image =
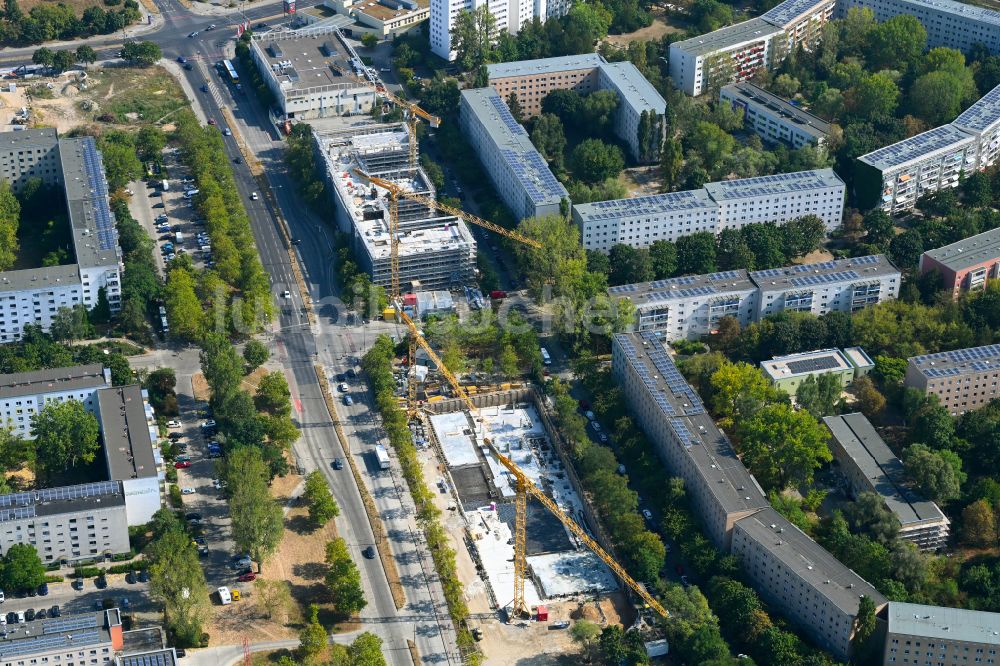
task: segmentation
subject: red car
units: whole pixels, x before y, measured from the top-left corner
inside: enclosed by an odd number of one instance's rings
[[[174,467],[177,469],[185,469],[191,467],[192,463],[189,461],[180,461],[175,463]]]
[[[237,578],[238,582],[253,582],[256,578],[256,573],[252,572],[247,572],[241,575]]]

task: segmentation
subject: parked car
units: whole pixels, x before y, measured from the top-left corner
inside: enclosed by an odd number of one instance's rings
[[[106,576],[102,574],[95,579],[95,586],[99,589],[105,589],[108,584]]]
[[[208,122],[209,125],[215,126],[216,124],[216,122],[214,118],[209,118],[207,122]]]
[[[177,62],[181,64],[185,64],[188,60],[183,56],[182,55],[177,57]]]
[[[252,192],[251,195],[251,200],[253,200],[255,201],[259,199],[259,196],[257,192]]]
[[[233,568],[238,569],[242,569],[248,567],[252,565],[252,561],[249,555],[244,554],[234,556],[233,561]]]
[[[81,579],[75,579],[71,584],[71,588],[78,590],[78,591],[83,589],[84,585],[83,580]]]
[[[49,616],[53,618],[61,616],[61,611],[59,605],[53,605],[49,611]]]
[[[345,392],[349,391],[349,387],[347,383],[343,382],[338,385],[338,390],[341,392]]]
[[[137,581],[137,573],[133,570],[126,573],[125,579],[126,583],[131,584],[135,584]]]
[[[362,552],[363,556],[367,559],[374,559],[376,554],[373,546],[367,546]]]
[[[36,613],[32,607],[24,611],[24,616],[26,621],[34,621]]]
[[[39,620],[44,619],[47,617],[47,612],[45,608],[41,608],[36,612],[35,619]]]
[[[243,574],[237,577],[238,582],[253,582],[256,578],[256,574],[251,571]]]
[[[202,85],[200,88],[201,92],[206,93],[210,92],[207,85]]]
[[[642,514],[645,519],[650,522],[654,521],[653,520],[653,515],[650,510],[646,509],[642,509]]]
[[[349,406],[351,406],[355,403],[350,395],[346,395],[345,397],[344,395],[343,401],[344,405]]]
[[[200,425],[202,429],[207,429],[214,428],[216,427],[216,423],[213,419],[209,419]]]
[[[174,464],[175,469],[185,469],[191,467],[191,461],[179,461]]]
[[[41,596],[46,596],[49,594],[49,590],[48,583],[43,582],[38,588],[38,594]],[[2,593],[0,593],[0,603],[2,603]]]
[[[182,495],[191,495],[196,493],[196,492],[195,488],[191,487],[182,487],[181,490]]]
[[[181,427],[181,422],[177,420],[171,420],[167,421],[167,427],[170,428],[176,428]]]
[[[144,583],[150,581],[150,576],[148,570],[144,569],[139,572],[139,582]]]
[[[193,70],[193,66],[189,63],[185,63],[183,67],[186,71],[191,71]]]
[[[200,523],[202,519],[202,514],[195,512],[190,512],[185,515],[185,521],[196,523]]]
[[[341,458],[337,457],[332,460],[332,466],[334,470],[342,470],[344,466]]]

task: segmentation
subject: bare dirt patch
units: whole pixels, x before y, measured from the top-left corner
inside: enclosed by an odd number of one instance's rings
[[[660,179],[660,174],[659,167],[655,165],[625,169],[618,178],[624,184],[628,192],[629,197],[645,196],[657,194],[661,191],[662,183]]]
[[[201,372],[197,372],[191,377],[193,397],[196,401],[207,402],[210,397],[210,390],[207,381]]]
[[[46,5],[53,6],[60,4],[64,4],[73,9],[76,16],[81,16],[84,10],[90,7],[100,7],[103,9],[108,9],[102,0],[20,0],[18,4],[23,12],[27,14],[33,7]]]
[[[251,373],[243,378],[241,385],[242,389],[249,392],[251,395],[255,394],[258,386],[262,378],[269,373],[268,369],[263,367],[259,367]]]
[[[833,254],[824,249],[818,249],[806,255],[795,260],[793,263],[798,264],[808,264],[819,263],[829,261],[834,258]]]
[[[616,46],[624,46],[633,41],[649,41],[658,40],[667,34],[685,32],[682,28],[676,26],[668,23],[664,15],[656,15],[651,25],[632,32],[618,35],[609,35],[605,39],[605,41]]]

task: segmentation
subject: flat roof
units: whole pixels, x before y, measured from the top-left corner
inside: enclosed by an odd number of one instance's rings
[[[874,368],[874,362],[864,350],[860,347],[854,346],[856,347],[848,347],[843,349],[843,352],[856,368]]]
[[[948,607],[898,602],[893,601],[888,603],[887,614],[887,630],[889,634],[906,635],[957,642],[981,643],[991,645],[1000,645],[1000,613],[970,610]]]
[[[885,598],[870,584],[795,526],[777,511],[769,506],[760,511],[736,521],[734,529],[742,531],[804,580],[809,587],[817,591],[843,612],[855,615],[862,594],[873,600],[877,608],[886,602]]]
[[[112,642],[109,626],[120,626],[120,618],[117,608],[106,611],[67,615],[5,626],[0,634],[0,660],[12,662],[32,655],[67,651]]]
[[[532,144],[527,133],[511,114],[506,104],[492,87],[460,91],[466,107],[485,129],[503,159],[513,171],[534,205],[557,204],[570,197],[564,186],[554,176],[545,161]]]
[[[823,421],[830,431],[833,439],[840,446],[862,473],[869,490],[880,495],[887,506],[898,518],[903,528],[919,523],[948,521],[935,503],[926,499],[909,488],[902,462],[895,456],[867,418],[861,412],[842,415],[824,417]]]
[[[760,16],[764,20],[778,26],[784,27],[797,18],[803,15],[814,11],[826,4],[834,4],[829,0],[785,0]]]
[[[176,666],[177,662],[177,656],[174,648],[166,648],[147,652],[128,654],[117,657],[115,661],[117,666]]]
[[[1000,344],[990,345],[911,357],[907,363],[927,378],[935,378],[978,373],[1000,369]]]
[[[580,595],[604,594],[618,590],[617,579],[598,557],[588,549],[573,551],[565,551],[528,556],[527,561],[533,576],[540,588],[541,595],[545,600]]]
[[[846,187],[844,182],[831,168],[787,173],[773,175],[708,183],[703,187],[716,202],[722,203],[727,200],[752,198],[771,195],[834,187]]]
[[[707,34],[681,41],[675,42],[670,45],[671,50],[676,48],[694,56],[700,56],[734,47],[752,41],[762,39],[781,32],[782,29],[761,18],[756,18],[722,28]]]
[[[699,210],[717,210],[717,205],[704,189],[698,189],[637,197],[580,204],[575,204],[573,208],[582,220],[591,221],[662,214],[666,213]]]
[[[104,373],[104,367],[99,363],[79,366],[56,368],[20,373],[0,375],[0,399],[37,395],[78,389],[99,388],[108,386],[109,382]]]
[[[805,264],[750,272],[749,278],[764,291],[774,291],[796,289],[807,290],[811,287],[841,282],[864,282],[899,273],[898,269],[891,263],[885,255],[870,255],[866,256],[809,264]]]
[[[963,270],[984,262],[1000,258],[1000,228],[995,228],[942,247],[923,252],[925,255],[954,271]]]
[[[723,298],[734,293],[751,292],[757,288],[750,280],[747,271],[741,269],[702,275],[686,276],[635,284],[619,285],[608,289],[608,294],[613,297],[628,297],[639,309],[677,300],[686,300],[694,297],[705,296],[712,298]]]
[[[960,128],[975,132],[985,132],[1000,124],[1000,85],[998,85],[959,115],[952,123]]]
[[[300,31],[270,31],[254,35],[253,43],[286,94],[311,88],[330,85],[342,85],[346,88],[356,88],[374,96],[375,90],[343,74],[353,75],[355,67],[350,52],[333,31],[312,31],[307,27]]]
[[[602,74],[617,91],[623,103],[627,104],[637,111],[654,111],[658,114],[664,115],[667,103],[655,88],[640,72],[632,62],[628,61],[601,64],[600,69]]]
[[[92,136],[59,140],[62,174],[72,230],[77,264],[82,268],[110,266],[120,264],[120,252],[114,218],[109,205],[109,190],[105,175],[102,157]]]
[[[922,160],[960,147],[973,141],[973,137],[950,124],[946,124],[861,156],[856,159],[882,171],[903,166],[909,163]]]
[[[449,412],[441,414],[434,414],[429,417],[430,424],[436,435],[448,466],[453,468],[469,465],[477,465],[482,462],[477,454],[477,445],[474,431],[465,412]]]
[[[776,357],[760,363],[761,370],[772,379],[776,381],[793,377],[810,375],[811,374],[852,369],[853,366],[845,355],[838,349],[824,349]]]
[[[904,4],[932,8],[937,10],[975,20],[1000,26],[1000,12],[993,10],[969,4],[950,0],[900,0]]]
[[[58,287],[81,285],[80,273],[78,264],[65,264],[57,266],[21,269],[0,272],[0,293],[36,289],[51,289]]]
[[[113,481],[156,477],[158,473],[154,453],[154,445],[150,432],[141,386],[136,384],[122,387],[106,388],[97,391],[103,441],[110,477]]]
[[[15,150],[22,147],[43,145],[50,148],[56,148],[58,141],[58,134],[56,128],[32,128],[18,131],[0,132],[0,151]]]
[[[830,130],[830,124],[818,117],[792,104],[787,100],[748,82],[724,85],[720,92],[728,94],[741,100],[751,106],[766,108],[792,122],[800,130],[818,138],[826,138]],[[790,2],[798,2],[802,0],[786,0],[786,4]]]
[[[125,500],[121,481],[104,481],[92,483],[82,484],[0,495],[0,522],[30,519],[38,516],[57,515],[68,513],[92,512],[98,509],[125,505]]]
[[[414,12],[418,12],[429,9],[430,4],[430,0],[411,0],[418,6],[414,9],[408,8],[399,3],[397,8],[394,8],[385,3],[392,0],[368,0],[362,4],[351,5],[351,9],[383,22],[402,17]]]
[[[527,76],[585,69],[594,69],[607,61],[599,54],[592,53],[526,60],[503,63],[487,64],[487,73],[489,81],[502,78]]]
[[[626,360],[643,380],[646,389],[662,412],[662,418],[685,447],[697,472],[704,480],[704,487],[708,489],[727,513],[745,511],[769,506],[767,499],[754,478],[738,458],[731,444],[706,411],[698,395],[682,376],[666,351],[660,338],[655,333],[633,333],[615,334],[615,339]]]

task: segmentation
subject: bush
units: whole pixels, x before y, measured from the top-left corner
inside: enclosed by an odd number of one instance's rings
[[[45,575],[45,583],[59,583],[64,582],[64,577],[57,575]]]
[[[136,555],[135,551],[130,549],[130,551],[123,553],[114,554],[112,557],[112,561],[119,562],[132,560]]]
[[[127,563],[123,564],[113,565],[107,568],[106,573],[111,574],[124,574],[141,569],[142,567],[135,563]]]
[[[169,488],[169,499],[172,506],[176,508],[181,508],[183,503],[182,496],[181,492],[179,488],[176,484],[171,484]]]
[[[73,577],[76,578],[94,578],[100,576],[105,573],[103,568],[91,566],[83,566],[74,568]]]

